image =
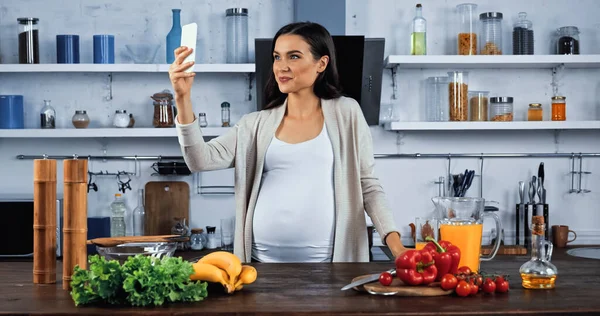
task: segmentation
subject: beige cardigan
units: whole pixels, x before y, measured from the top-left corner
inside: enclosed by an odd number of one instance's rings
[[[327,131],[332,143],[334,155],[334,181],[336,217],[333,252],[333,262],[369,262],[367,227],[364,211],[368,214],[385,244],[385,238],[389,233],[397,230],[382,187],[374,174],[374,161],[371,133],[359,105],[353,98],[341,97],[342,98],[321,101]],[[253,235],[252,228],[253,215],[260,187],[265,155],[269,145],[286,112],[287,99],[281,106],[244,115],[232,128],[222,135],[205,143],[197,120],[189,124],[176,124],[179,141],[185,161],[192,172],[230,168],[235,167],[235,186],[236,218],[234,244],[234,253],[244,262],[250,262]]]

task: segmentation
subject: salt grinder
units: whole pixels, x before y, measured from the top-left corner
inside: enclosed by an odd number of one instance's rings
[[[33,284],[49,284],[56,283],[56,249],[57,245],[56,232],[56,160],[52,160],[44,158],[34,160],[34,168],[33,172],[34,182],[34,217],[33,222],[34,244],[33,267]]]

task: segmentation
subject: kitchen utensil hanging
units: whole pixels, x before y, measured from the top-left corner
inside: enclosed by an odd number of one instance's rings
[[[585,173],[585,175],[589,175],[592,173],[589,171],[583,171],[582,168],[583,155],[581,153],[578,155],[579,163],[579,167],[577,171],[575,168],[575,164],[576,154],[571,154],[571,172],[570,170],[571,178],[571,187],[568,193],[589,193],[592,191],[588,189],[582,189],[582,177]],[[575,190],[575,177],[576,173],[578,176],[578,186]]]

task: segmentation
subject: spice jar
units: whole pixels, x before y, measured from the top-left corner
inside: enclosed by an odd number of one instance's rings
[[[88,127],[90,122],[89,117],[86,112],[85,110],[76,110],[75,113],[72,118],[72,123],[75,128],[80,129],[84,129]]]
[[[174,108],[172,103],[173,95],[167,90],[160,93],[156,93],[150,97],[154,100],[153,104],[154,108],[153,121],[153,126],[158,128],[169,127],[174,127]]]
[[[488,99],[489,91],[468,91],[469,97],[470,121],[488,121]]]
[[[39,64],[39,39],[38,18],[19,18],[17,20],[19,25],[18,44],[19,64]]]
[[[454,71],[452,72],[448,72],[450,84],[448,84],[449,90],[449,121],[468,121],[468,72],[464,71]]]
[[[204,113],[199,113],[199,126],[203,128],[208,126],[208,124],[206,118],[206,114]]]
[[[513,121],[513,97],[490,97],[491,107],[491,112],[490,116],[492,121]]]
[[[191,231],[190,241],[190,245],[191,249],[196,250],[200,250],[204,249],[207,245],[208,241],[206,234],[203,233],[203,229],[201,228],[193,228]]]
[[[565,121],[566,119],[566,97],[562,96],[553,96],[552,99],[551,117],[552,121]]]
[[[481,33],[480,48],[480,55],[502,55],[502,24],[503,14],[499,12],[488,12],[480,14],[480,18],[482,29]]]
[[[121,128],[125,128],[129,126],[130,120],[129,116],[126,111],[127,110],[116,110],[115,113],[113,120],[113,126],[116,127]]]
[[[477,5],[472,3],[464,3],[456,6],[459,20],[459,30],[457,44],[458,55],[477,55],[477,26],[476,28],[477,20],[476,21],[477,12],[476,14]]]
[[[543,121],[543,113],[542,104],[540,103],[531,103],[530,105],[529,103],[528,113],[527,115],[528,121]]]
[[[229,127],[230,125],[230,104],[227,102],[223,102],[221,105],[222,110],[221,115],[222,113],[222,127]]]
[[[579,54],[579,31],[577,27],[573,26],[566,26],[560,27],[557,31],[557,54],[564,55]]]

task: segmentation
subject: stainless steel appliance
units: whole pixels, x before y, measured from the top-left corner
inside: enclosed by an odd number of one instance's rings
[[[13,194],[0,195],[0,237],[3,241],[0,245],[0,257],[33,257],[33,232],[34,202],[33,195]],[[56,253],[58,257],[62,257],[62,225],[63,203],[62,197],[57,197],[56,204],[57,225],[56,229],[57,245]]]

